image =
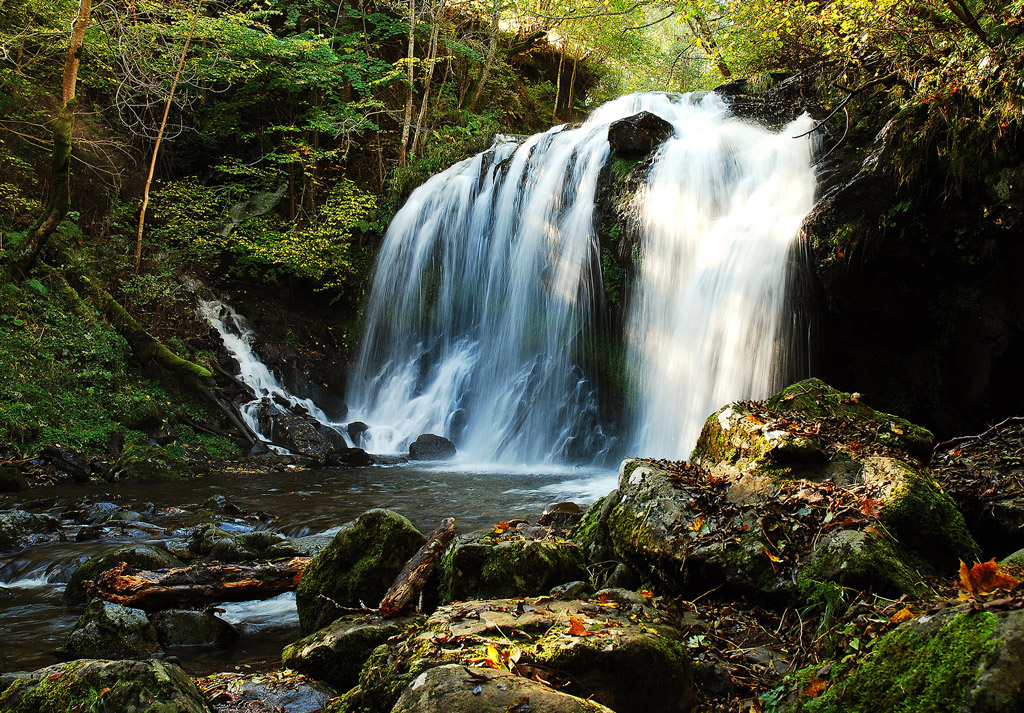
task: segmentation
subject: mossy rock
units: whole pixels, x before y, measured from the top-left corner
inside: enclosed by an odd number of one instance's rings
[[[43,668],[21,677],[0,694],[0,710],[11,713],[67,713],[71,711],[116,711],[120,713],[215,713],[196,685],[179,666],[154,660],[140,661],[114,661],[85,659]]]
[[[478,539],[468,536],[459,538],[449,546],[439,566],[439,599],[443,603],[472,598],[504,598],[545,594],[555,586],[588,577],[583,552],[575,544],[560,540],[550,539],[535,540],[515,537],[507,540],[495,540],[488,537]]]
[[[944,610],[903,624],[879,639],[869,655],[852,671],[835,680],[819,698],[800,698],[782,708],[789,713],[874,713],[878,711],[897,713],[1012,713],[1024,708],[1024,611],[997,612]]]
[[[538,664],[572,678],[573,683],[565,692],[597,701],[620,713],[676,712],[689,710],[693,695],[691,663],[681,642],[682,632],[666,624],[655,612],[641,609],[637,612],[609,607],[590,601],[563,601],[544,598],[477,600],[439,607],[422,628],[414,629],[375,650],[360,673],[359,684],[328,710],[334,713],[388,713],[409,685],[427,670],[450,664],[468,665],[488,655],[488,646],[508,656],[515,652],[523,664]],[[571,630],[575,618],[589,634],[579,635]]]
[[[127,480],[145,482],[167,480],[180,480],[193,478],[195,473],[191,465],[165,448],[144,443],[127,445],[109,471],[108,480]]]
[[[27,481],[20,471],[13,467],[9,466],[0,466],[0,493],[7,492],[15,492],[27,487]]]
[[[293,547],[287,538],[277,533],[266,531],[257,531],[239,534],[228,532],[211,523],[205,523],[194,528],[188,533],[187,544],[188,550],[195,556],[226,563],[236,563],[273,560],[279,558],[299,556],[301,548]]]
[[[543,711],[547,713],[616,713],[610,709],[596,702],[569,695],[537,682],[505,671],[483,668],[474,668],[451,664],[430,669],[421,674],[406,688],[391,713],[478,713],[482,711],[511,711],[516,710]]]
[[[142,544],[130,544],[92,557],[78,566],[65,588],[63,598],[65,604],[72,605],[84,603],[87,599],[83,582],[97,579],[100,574],[117,566],[123,561],[131,567],[142,570],[150,570],[175,568],[183,566],[182,562],[167,551],[160,548]]]
[[[282,655],[282,662],[284,666],[314,679],[326,682],[339,690],[346,691],[357,684],[360,670],[375,649],[391,637],[402,633],[411,625],[424,620],[420,617],[392,620],[370,615],[351,615],[338,618],[326,627],[286,647]]]
[[[76,624],[57,651],[59,657],[66,660],[91,658],[134,659],[145,658],[160,650],[156,631],[143,611],[118,604],[97,599],[90,602]]]
[[[361,601],[373,607],[381,600],[406,562],[427,540],[405,517],[386,509],[372,509],[342,527],[329,545],[316,555],[305,569],[297,587],[296,600],[301,628],[307,633],[323,628],[337,617],[336,605],[343,607],[361,607]]]
[[[149,616],[150,621],[157,633],[157,637],[163,647],[194,647],[209,649],[225,648],[238,640],[240,634],[231,624],[208,612],[171,609],[154,613]]]

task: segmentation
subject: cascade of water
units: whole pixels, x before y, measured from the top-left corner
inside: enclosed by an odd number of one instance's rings
[[[717,95],[708,95],[674,117],[675,135],[661,147],[636,207],[643,239],[636,285],[630,303],[627,339],[629,369],[637,390],[638,422],[634,452],[649,457],[687,458],[709,413],[731,400],[766,397],[771,392],[784,361],[787,262],[802,221],[814,204],[815,181],[811,165],[811,140],[805,136],[814,122],[805,115],[777,134],[730,117],[727,108]]]
[[[258,420],[259,406],[265,401],[283,406],[290,412],[307,413],[321,424],[332,427],[344,434],[341,424],[336,424],[310,399],[298,397],[288,392],[266,365],[262,363],[251,348],[255,335],[245,320],[232,307],[217,300],[199,300],[199,313],[218,332],[225,347],[239,365],[238,379],[253,390],[255,398],[241,406],[239,410],[247,425],[266,442],[271,440],[261,432]]]
[[[451,167],[416,190],[393,220],[382,246],[367,312],[367,332],[351,378],[350,414],[371,427],[363,437],[370,452],[401,452],[421,432],[451,436],[468,460],[541,463],[599,459],[623,448],[603,433],[595,387],[580,366],[603,296],[593,210],[598,175],[608,156],[607,126],[645,109],[673,123],[676,135],[663,147],[638,208],[644,243],[628,330],[630,367],[637,398],[637,454],[686,456],[707,413],[726,400],[762,395],[769,388],[784,278],[774,276],[814,195],[808,139],[794,141],[792,132],[777,135],[733,118],[718,96],[653,93],[622,97],[599,108],[579,128],[558,127],[520,142],[501,137],[489,151]],[[760,235],[775,247],[762,248]]]

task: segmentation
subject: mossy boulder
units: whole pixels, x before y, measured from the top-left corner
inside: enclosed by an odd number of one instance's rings
[[[190,464],[167,448],[146,443],[135,443],[126,446],[108,472],[107,479],[112,480],[127,480],[145,482],[167,480],[180,480],[194,478],[195,472]]]
[[[900,713],[980,712],[991,713],[1012,713],[1024,708],[1024,611],[994,612],[947,609],[903,624],[879,639],[870,654],[850,672],[836,678],[821,696],[813,699],[799,698],[783,708],[789,713],[872,713],[879,710]]]
[[[70,711],[116,711],[120,713],[214,713],[212,708],[196,685],[179,666],[154,660],[138,661],[78,660],[41,669],[19,678],[0,694],[0,710],[12,713],[66,713]]]
[[[31,513],[21,510],[12,510],[0,514],[0,552],[18,550],[46,543],[66,540],[60,521],[54,516]]]
[[[439,600],[444,603],[471,598],[504,598],[545,594],[555,586],[587,578],[586,562],[582,551],[575,544],[554,538],[536,539],[513,536],[503,539],[463,536],[456,539],[448,548],[439,565]]]
[[[415,679],[404,691],[391,713],[477,713],[484,711],[538,710],[547,713],[615,713],[608,708],[594,701],[572,696],[526,678],[504,671],[455,665],[446,665],[427,670]]]
[[[92,658],[129,659],[145,658],[160,650],[156,631],[143,611],[118,604],[94,599],[86,608],[76,624],[57,651],[59,657],[66,660]]]
[[[78,566],[65,587],[63,597],[65,605],[83,604],[87,599],[84,583],[96,579],[100,574],[117,566],[123,561],[131,567],[142,570],[150,570],[181,567],[183,563],[164,549],[142,544],[132,544],[120,547],[108,552],[93,556]]]
[[[336,606],[359,608],[361,601],[372,607],[380,601],[408,559],[425,543],[426,539],[405,517],[386,509],[372,509],[342,527],[329,545],[317,554],[305,569],[297,587],[296,600],[300,623],[304,632],[312,632],[324,627],[337,617]]]
[[[358,686],[347,693],[331,711],[382,713],[390,712],[401,694],[425,671],[448,664],[468,665],[495,656],[512,662],[508,667],[533,665],[571,680],[564,692],[588,698],[623,713],[688,711],[694,697],[690,659],[681,643],[682,634],[652,611],[604,605],[599,601],[565,601],[543,598],[478,600],[439,607],[421,628],[411,630],[376,649],[360,673]]]
[[[196,647],[214,649],[227,647],[239,639],[239,633],[231,624],[209,612],[171,609],[150,614],[149,619],[157,633],[158,640],[164,647]]]
[[[15,492],[27,487],[27,481],[20,471],[13,467],[9,466],[0,466],[0,493],[7,492]]]
[[[226,563],[236,563],[273,560],[279,558],[299,556],[305,548],[298,546],[280,534],[264,530],[242,533],[229,533],[211,522],[194,527],[189,533],[186,541],[188,550],[195,556]]]
[[[326,627],[286,647],[282,656],[283,665],[314,679],[325,682],[344,692],[356,685],[360,671],[374,649],[392,637],[402,633],[409,626],[422,620],[418,617],[395,620],[369,615],[351,615],[338,618]]]

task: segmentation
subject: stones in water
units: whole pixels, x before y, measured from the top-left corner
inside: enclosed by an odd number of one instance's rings
[[[339,615],[338,607],[376,606],[406,562],[426,542],[426,538],[403,516],[385,509],[372,509],[342,527],[329,544],[306,567],[297,587],[296,602],[301,626],[304,632],[313,632],[327,625]]]
[[[209,649],[225,648],[235,642],[239,637],[239,632],[229,623],[209,612],[170,609],[150,614],[149,619],[157,634],[158,640],[163,647],[195,647]]]
[[[391,713],[475,713],[481,711],[543,711],[547,713],[614,713],[612,710],[596,702],[572,696],[531,680],[503,671],[450,664],[430,669],[419,675],[402,694]]]
[[[110,711],[143,711],[165,713],[215,713],[196,685],[179,666],[155,660],[137,661],[122,660],[118,661],[84,659],[48,667],[21,676],[0,694],[0,710],[22,713],[61,713],[65,711],[105,710]]]
[[[0,514],[0,552],[18,550],[46,543],[66,540],[60,521],[53,516],[30,513],[22,510],[12,510]]]
[[[125,659],[138,659],[145,658],[160,650],[156,631],[143,611],[100,600],[93,600],[86,608],[76,624],[56,652],[64,660],[94,658]]]
[[[456,448],[450,440],[442,436],[427,433],[419,435],[416,440],[409,445],[409,459],[414,460],[441,460],[453,458],[456,454]]]

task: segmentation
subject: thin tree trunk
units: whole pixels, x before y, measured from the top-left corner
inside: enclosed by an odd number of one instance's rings
[[[470,112],[474,111],[482,93],[490,72],[496,52],[499,21],[500,0],[493,0],[490,35],[487,55],[485,59],[485,63],[473,95],[467,108]]]
[[[946,5],[955,16],[960,20],[962,24],[979,38],[986,46],[991,47],[992,43],[980,25],[975,17],[961,0],[944,0]]]
[[[445,7],[445,0],[439,0],[433,20],[427,60],[428,61],[427,72],[424,82],[423,98],[417,118],[415,131],[411,145],[413,155],[417,152],[422,127],[430,95],[432,78],[437,53],[438,35]]]
[[[568,117],[571,121],[574,102],[575,81],[577,75],[578,57],[574,56],[573,59],[573,68],[571,76],[568,97],[567,109],[569,113]]]
[[[409,0],[409,30],[407,48],[407,73],[408,89],[398,158],[400,167],[406,165],[407,147],[412,121],[414,98],[414,75],[416,15],[415,0]]]
[[[80,0],[78,15],[74,22],[62,80],[61,107],[54,121],[53,130],[53,146],[51,162],[51,174],[52,178],[51,195],[43,212],[29,230],[24,244],[15,259],[15,268],[18,275],[25,276],[32,269],[40,253],[70,208],[70,164],[77,78],[85,32],[91,17],[91,0]]]
[[[560,58],[557,70],[556,83],[556,93],[553,110],[553,115],[552,113],[553,120],[557,120],[557,113],[561,90],[561,80],[565,56],[564,43],[560,54]]]
[[[187,52],[195,30],[202,4],[202,0],[197,0],[195,12],[176,70],[165,106],[153,151],[150,165],[144,189],[142,207],[140,213],[138,226],[134,273],[138,273],[141,261],[142,242],[146,210],[148,206],[150,190],[158,154],[174,95],[186,58]]]

